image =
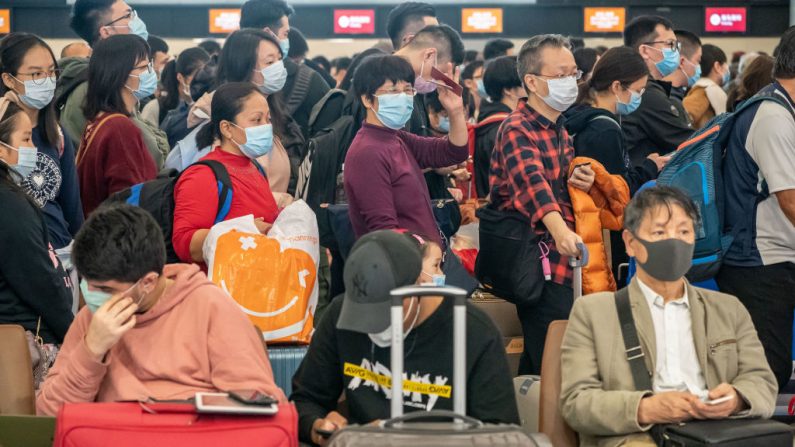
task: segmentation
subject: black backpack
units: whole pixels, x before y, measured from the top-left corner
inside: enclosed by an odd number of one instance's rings
[[[131,186],[110,196],[104,203],[125,203],[142,208],[150,213],[158,223],[163,233],[166,250],[166,263],[176,263],[181,262],[174,250],[172,242],[172,235],[175,205],[174,198],[174,189],[181,175],[192,167],[199,165],[207,166],[212,170],[218,185],[218,207],[214,224],[224,221],[228,215],[231,207],[233,192],[231,180],[227,171],[223,164],[214,160],[202,160],[193,164],[180,173],[175,170],[169,170],[159,175],[156,179]],[[263,169],[259,164],[252,160],[254,164],[263,175],[267,177]]]

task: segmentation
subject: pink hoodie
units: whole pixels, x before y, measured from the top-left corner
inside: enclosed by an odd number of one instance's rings
[[[108,353],[103,362],[97,361],[87,348],[84,339],[93,315],[86,307],[80,311],[68,331],[56,361],[41,389],[37,399],[37,413],[41,415],[56,415],[63,403],[124,401],[154,399],[183,399],[193,397],[196,392],[208,392],[242,389],[253,389],[275,396],[282,402],[286,401],[285,395],[275,384],[269,359],[249,320],[230,297],[208,279],[196,265],[175,264],[166,266],[164,274],[174,282],[166,293],[149,311],[137,317],[137,323]]]

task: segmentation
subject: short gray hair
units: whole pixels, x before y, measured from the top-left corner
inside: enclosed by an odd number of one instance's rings
[[[692,199],[680,189],[668,186],[655,186],[641,190],[636,194],[624,210],[624,229],[630,231],[633,235],[637,235],[638,230],[644,217],[654,210],[660,207],[666,207],[671,217],[673,206],[678,206],[693,220],[694,228],[699,228],[701,221],[699,209]]]
[[[523,80],[526,74],[540,73],[543,63],[540,57],[541,51],[545,48],[549,47],[556,48],[565,48],[571,50],[571,44],[569,39],[559,34],[545,34],[532,37],[526,42],[522,46],[517,59],[517,67],[519,78]]]

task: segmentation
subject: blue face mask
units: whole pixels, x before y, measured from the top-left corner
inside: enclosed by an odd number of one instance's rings
[[[32,172],[37,168],[37,157],[38,155],[37,148],[33,147],[23,147],[15,148],[1,141],[0,144],[14,151],[18,152],[18,159],[17,164],[11,166],[22,178],[23,180],[29,177]]]
[[[80,288],[85,302],[92,314],[96,312],[98,308],[108,301],[113,297],[113,294],[108,293],[95,290],[89,290],[87,281],[83,278],[80,283]],[[140,281],[139,280],[124,292],[121,294],[126,294],[136,287]],[[146,295],[141,295],[135,305],[140,305],[142,300]]]
[[[486,92],[485,87],[483,80],[484,79],[478,79],[476,82],[478,95],[483,99],[488,99],[489,97],[488,93]]]
[[[40,80],[27,80],[23,82],[26,93],[19,95],[21,101],[26,105],[37,110],[40,110],[47,106],[53,100],[56,86],[56,79],[54,75]]]
[[[236,124],[230,123],[234,126],[244,130],[246,137],[246,142],[241,144],[232,139],[235,144],[237,144],[243,154],[252,160],[266,155],[271,152],[273,145],[273,129],[271,124],[266,124],[245,128],[240,127]]]
[[[279,45],[282,52],[283,57],[287,57],[290,49],[290,43],[289,39],[282,39],[284,40],[279,40]]]
[[[669,48],[666,48],[662,50],[654,47],[649,47],[661,52],[663,55],[663,60],[655,63],[656,68],[658,69],[662,77],[665,77],[673,73],[680,65],[680,54],[678,50],[673,50]]]
[[[148,70],[139,75],[130,74],[129,77],[137,77],[139,81],[138,89],[134,90],[130,89],[135,97],[139,101],[153,95],[156,90],[158,81],[157,76],[153,69],[149,66]]]
[[[149,36],[145,22],[136,15],[133,19],[131,19],[128,25],[130,30],[131,34],[137,35],[145,40],[147,40]]]
[[[622,116],[628,115],[632,113],[637,110],[640,105],[642,101],[642,95],[639,93],[630,90],[631,97],[629,103],[623,103],[616,95],[617,103],[617,113]]]
[[[722,85],[724,85],[724,86],[730,83],[731,79],[731,73],[729,69],[727,69],[724,73],[722,79]]]
[[[439,130],[445,133],[449,133],[450,125],[449,117],[444,116],[440,116],[439,118],[439,122],[438,126]]]
[[[377,117],[385,126],[394,130],[398,130],[403,128],[410,118],[413,111],[414,102],[413,97],[402,92],[397,94],[386,94],[377,96],[379,107],[376,113]]]
[[[688,77],[688,87],[691,87],[701,78],[702,72],[700,65],[691,64],[688,60],[687,63],[694,66],[695,70],[693,76]],[[683,69],[683,73],[687,76],[687,74]]]

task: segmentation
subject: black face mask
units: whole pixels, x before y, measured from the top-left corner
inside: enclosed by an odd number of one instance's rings
[[[638,265],[643,268],[644,271],[657,280],[671,282],[682,278],[691,267],[694,250],[694,245],[686,242],[680,239],[673,238],[652,242],[646,241],[636,236],[635,237],[646,249],[648,257],[645,263],[638,261]]]

